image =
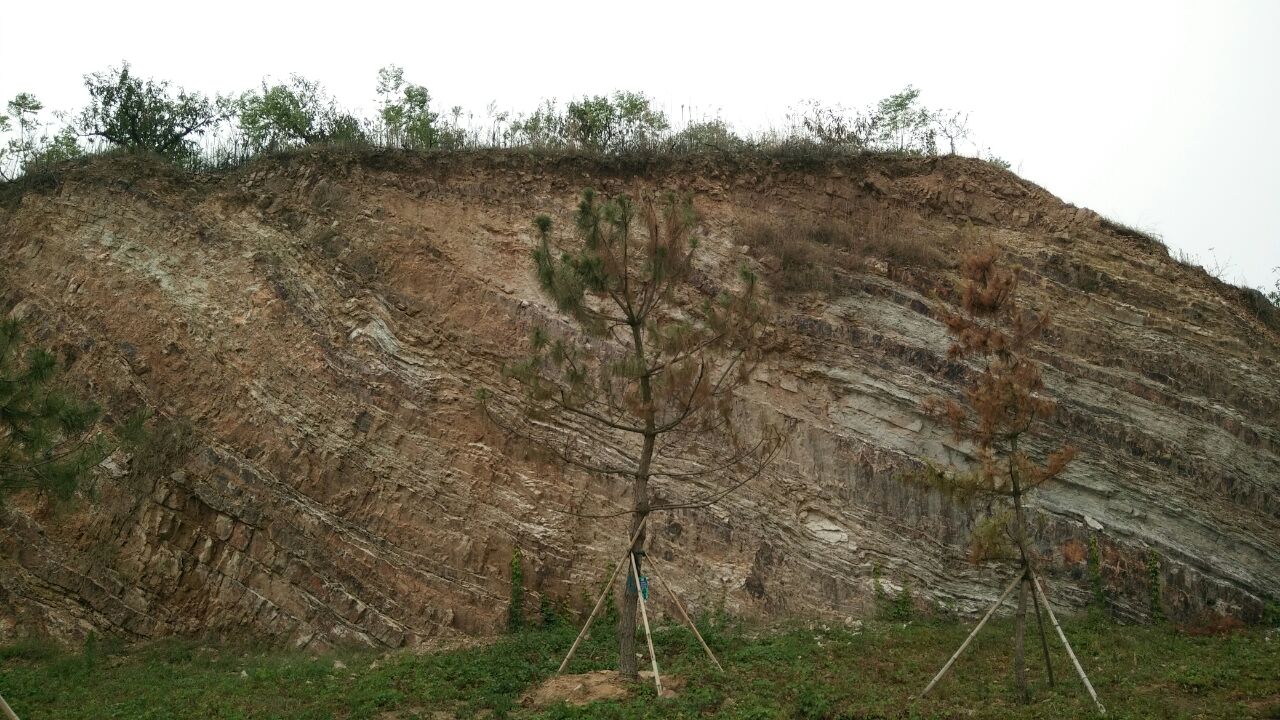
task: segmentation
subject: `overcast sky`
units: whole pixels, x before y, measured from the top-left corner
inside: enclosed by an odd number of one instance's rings
[[[295,71],[321,81],[347,106],[372,110],[376,70],[392,62],[405,68],[407,80],[428,86],[438,106],[460,105],[478,111],[496,99],[500,108],[527,112],[542,98],[566,98],[618,89],[640,89],[656,99],[677,123],[690,106],[749,130],[782,125],[788,107],[809,98],[860,107],[914,83],[928,106],[968,110],[976,137],[1021,173],[1066,200],[1162,235],[1170,246],[1196,256],[1234,282],[1272,288],[1280,261],[1280,132],[1280,2],[924,2],[664,2],[411,2],[224,2],[15,3],[3,11],[6,27],[0,99],[30,90],[52,108],[70,109],[85,102],[81,76],[127,59],[136,71],[207,92],[237,92]]]

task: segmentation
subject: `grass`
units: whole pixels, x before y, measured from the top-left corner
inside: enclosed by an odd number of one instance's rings
[[[1063,653],[1054,647],[1057,688],[1045,685],[1039,652],[1029,652],[1034,699],[1027,706],[1015,702],[1009,672],[1012,623],[1001,619],[989,626],[928,700],[911,700],[968,632],[967,623],[873,621],[857,632],[840,627],[792,627],[757,633],[726,625],[706,625],[708,639],[729,671],[723,676],[710,669],[693,637],[679,627],[662,627],[654,634],[663,671],[683,676],[688,682],[676,698],[657,700],[650,686],[639,686],[631,699],[576,708],[562,705],[540,710],[520,706],[520,698],[529,687],[551,675],[573,637],[573,628],[536,629],[503,637],[485,646],[428,654],[347,650],[313,656],[286,650],[226,646],[208,647],[185,641],[167,641],[130,648],[97,641],[74,653],[37,641],[0,648],[0,691],[24,720],[99,718],[321,719],[458,718],[759,718],[1044,718],[1092,716],[1091,704]],[[1214,637],[1187,635],[1167,626],[1119,626],[1100,619],[1067,618],[1067,632],[1113,718],[1280,718],[1280,631],[1252,629]],[[614,638],[602,630],[584,644],[569,672],[611,667]]]

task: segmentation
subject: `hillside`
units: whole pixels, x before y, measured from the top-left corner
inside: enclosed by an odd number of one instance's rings
[[[790,440],[780,461],[717,507],[655,517],[653,548],[694,610],[719,606],[747,616],[857,617],[870,609],[873,573],[929,602],[971,612],[999,592],[1001,568],[966,562],[966,538],[978,513],[918,481],[934,466],[965,462],[967,448],[920,410],[925,396],[955,394],[966,369],[946,359],[948,341],[936,311],[955,285],[955,264],[969,247],[995,242],[1022,265],[1025,303],[1052,311],[1055,329],[1036,351],[1060,410],[1039,448],[1066,441],[1081,451],[1062,481],[1033,496],[1037,537],[1058,604],[1088,603],[1090,537],[1098,543],[1103,581],[1120,616],[1144,617],[1154,596],[1173,617],[1216,611],[1254,620],[1280,592],[1280,339],[1230,287],[1171,259],[1158,244],[981,161],[959,158],[694,157],[628,161],[502,152],[431,154],[306,152],[259,160],[221,174],[189,176],[140,159],[104,158],[67,170],[54,187],[27,193],[0,214],[3,308],[30,321],[32,337],[70,361],[69,377],[118,419],[139,406],[153,407],[174,431],[146,457],[116,457],[104,467],[96,501],[55,510],[36,497],[17,497],[0,511],[0,637],[20,627],[76,638],[92,629],[141,638],[206,632],[257,635],[312,648],[350,642],[393,647],[496,629],[505,616],[509,559],[519,546],[532,592],[578,608],[625,542],[623,521],[572,515],[622,503],[627,488],[564,470],[535,448],[504,437],[478,410],[474,392],[487,387],[501,408],[520,402],[499,371],[522,354],[531,326],[545,321],[572,331],[538,290],[528,262],[536,213],[568,219],[580,188],[633,193],[668,189],[692,191],[704,238],[701,279],[690,295],[708,295],[745,263],[774,290],[767,360],[739,399],[739,414],[784,427]],[[875,255],[842,265],[826,291],[782,292],[784,264],[751,238],[753,227],[835,221],[888,247],[900,242],[937,249],[943,261],[924,268]],[[698,490],[657,484],[658,497],[679,500]]]

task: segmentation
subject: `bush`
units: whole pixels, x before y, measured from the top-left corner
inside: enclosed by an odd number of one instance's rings
[[[918,153],[933,155],[937,153],[933,114],[919,104],[920,91],[909,84],[903,90],[880,101],[871,117],[869,124],[875,138],[877,149],[897,152]]]
[[[130,150],[154,152],[169,160],[192,161],[198,151],[193,139],[211,131],[229,112],[229,102],[223,99],[210,99],[199,93],[189,93],[180,88],[172,92],[167,81],[143,80],[133,75],[127,62],[120,67],[85,76],[84,83],[90,95],[90,104],[81,112],[80,127],[86,135],[104,139],[112,145]]]
[[[539,603],[539,618],[543,627],[554,627],[560,624],[563,613],[561,609],[556,606],[544,592],[540,594]]]
[[[804,103],[797,109],[793,109],[788,116],[793,128],[793,134],[797,132],[803,136],[823,146],[856,150],[870,149],[876,130],[874,117],[855,111],[849,111],[839,105],[831,106],[825,105],[815,99]]]
[[[129,465],[128,479],[136,489],[147,491],[154,487],[157,481],[182,467],[200,445],[200,439],[190,421],[184,418],[157,417],[148,432],[142,428],[140,423],[147,415],[134,416],[139,423],[138,429],[127,437],[132,455]]]
[[[788,116],[792,126],[792,134],[807,138],[823,146],[856,151],[866,150],[933,155],[937,154],[936,136],[940,127],[946,129],[954,147],[955,140],[967,135],[967,127],[960,122],[960,114],[937,115],[919,104],[920,90],[909,85],[901,91],[881,100],[872,108],[862,111],[847,109],[839,105],[826,105],[816,100],[810,100],[793,109]]]
[[[430,109],[430,94],[424,86],[408,83],[404,80],[403,69],[392,64],[379,70],[377,92],[382,99],[379,117],[382,123],[383,140],[388,146],[416,149],[425,149],[441,147],[461,147],[463,134],[457,129],[442,125],[439,121],[439,115]]]
[[[995,167],[1007,171],[1011,169],[1011,163],[1004,159],[989,152],[986,155],[982,157],[982,160]]]
[[[715,150],[726,151],[744,148],[746,144],[724,121],[717,119],[691,124],[671,138],[669,146],[674,151],[695,151]]]
[[[1272,600],[1265,603],[1261,617],[1261,623],[1266,626],[1275,627],[1280,628],[1280,601]]]
[[[651,148],[669,127],[665,114],[653,108],[650,100],[644,93],[620,91],[611,96],[599,95],[571,101],[562,112],[554,101],[547,101],[528,117],[514,121],[508,138],[514,143],[542,147],[564,147],[603,153],[614,153]]]
[[[622,151],[648,147],[669,127],[665,114],[652,108],[649,98],[642,93],[620,91],[613,94],[612,99],[605,96],[597,96],[569,103],[566,112],[566,127],[570,139],[583,147],[601,152]]]
[[[52,136],[43,136],[35,144],[31,152],[21,166],[23,174],[27,174],[45,171],[52,167],[82,156],[84,152],[78,142],[78,137],[73,128],[69,127],[64,127]]]
[[[236,102],[239,129],[248,145],[256,152],[279,150],[300,145],[324,142],[363,142],[368,138],[358,118],[340,109],[319,83],[295,74],[287,82],[270,86],[264,81],[260,90],[245,92]]]
[[[904,584],[900,591],[883,610],[884,619],[895,621],[910,621],[915,615],[915,600],[908,584]]]

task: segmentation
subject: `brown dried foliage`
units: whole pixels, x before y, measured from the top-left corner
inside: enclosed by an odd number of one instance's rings
[[[1048,317],[1023,308],[1017,301],[1017,271],[1000,265],[998,250],[988,247],[966,258],[960,268],[965,282],[960,294],[960,311],[941,313],[953,341],[947,354],[953,359],[986,361],[974,375],[965,392],[965,403],[935,397],[925,400],[926,411],[950,424],[957,438],[972,440],[977,453],[977,467],[975,472],[947,476],[948,489],[963,495],[1011,499],[1060,475],[1075,455],[1075,449],[1065,446],[1054,450],[1038,463],[1018,443],[1036,422],[1051,417],[1057,405],[1045,394],[1039,364],[1025,356],[1029,344],[1042,334],[1048,324]],[[989,538],[980,543],[991,551]]]

